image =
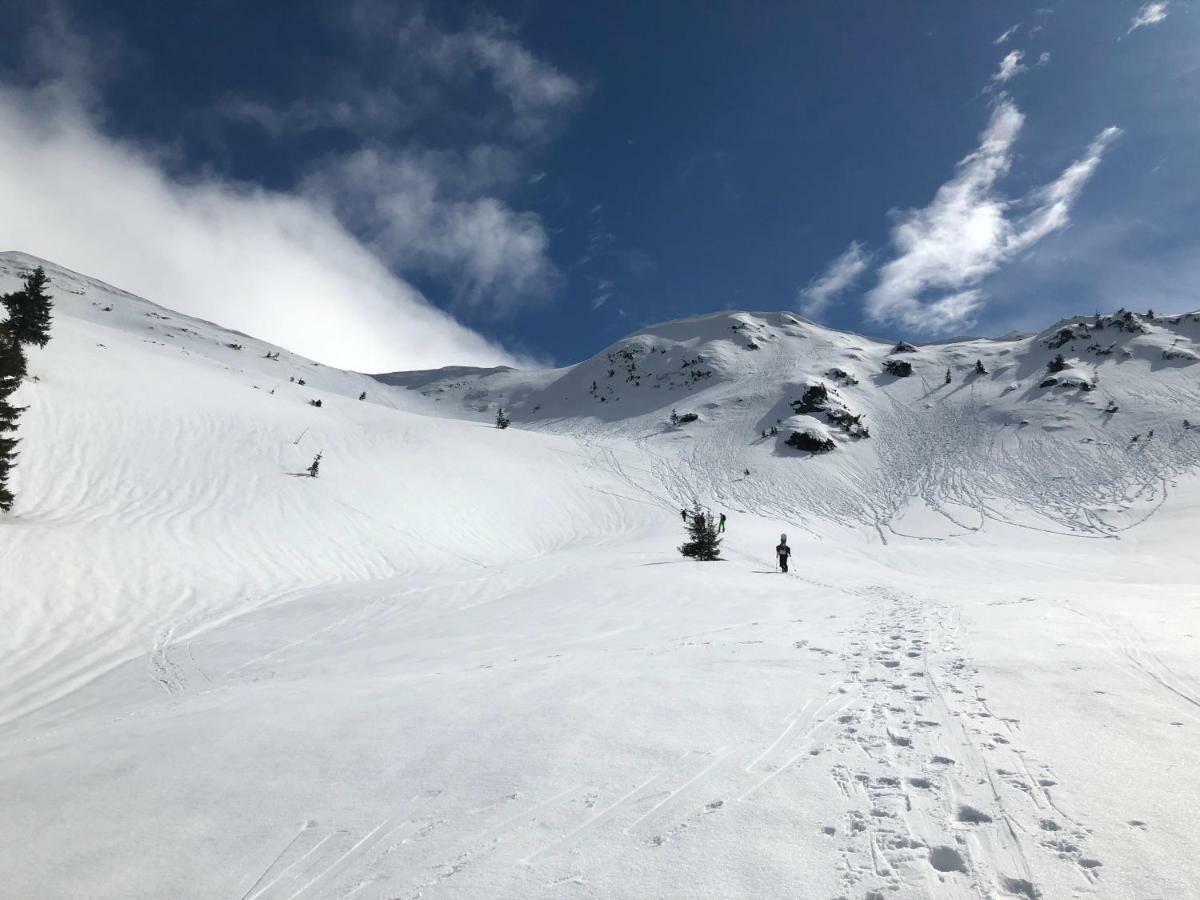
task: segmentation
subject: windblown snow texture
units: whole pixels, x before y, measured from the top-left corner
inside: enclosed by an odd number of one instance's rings
[[[1200,794],[1200,566],[1193,547],[1200,494],[1200,435],[1183,421],[1200,422],[1200,317],[1120,315],[1059,322],[1039,335],[913,347],[907,379],[884,371],[895,345],[822,328],[785,313],[728,313],[657,325],[576,366],[543,372],[459,369],[377,376],[336,371],[47,263],[56,310],[52,343],[31,351],[14,510],[0,526],[0,880],[5,896],[126,898],[659,897],[1192,897],[1200,878],[1192,799]],[[681,507],[728,514],[720,563],[681,560]],[[786,444],[801,427],[834,442],[829,453],[807,453]],[[0,254],[0,292],[39,260]],[[778,573],[772,551],[784,531],[794,551],[789,575]],[[320,478],[301,477],[320,452]],[[514,427],[493,427],[501,404]]]

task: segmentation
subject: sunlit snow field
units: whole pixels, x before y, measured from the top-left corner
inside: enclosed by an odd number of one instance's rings
[[[52,343],[32,356],[15,510],[0,528],[0,896],[18,898],[230,898],[236,900],[444,897],[1182,898],[1200,895],[1200,844],[1191,825],[1200,783],[1200,569],[1195,552],[1200,436],[1181,422],[1200,419],[1200,371],[1186,355],[1200,322],[1156,320],[1143,333],[1105,332],[1114,354],[1045,347],[1057,329],[1027,340],[921,347],[909,380],[878,375],[892,347],[776,314],[724,314],[657,327],[575,368],[533,373],[366,376],[329,369],[268,346],[51,266],[57,313]],[[871,426],[871,436],[815,458],[760,432],[792,413],[787,402],[835,365],[858,377],[835,392]],[[730,518],[720,563],[684,561],[680,508],[695,501]],[[1098,383],[1095,391],[1037,386],[1055,351]],[[777,572],[771,551],[784,531],[795,549],[791,574]],[[28,258],[0,255],[0,290],[10,290]],[[511,410],[516,428],[492,428],[497,402]],[[701,414],[691,426],[669,426],[671,408]],[[298,477],[321,450],[320,478]]]

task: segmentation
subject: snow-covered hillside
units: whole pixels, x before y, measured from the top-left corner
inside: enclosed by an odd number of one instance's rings
[[[502,403],[519,427],[626,442],[656,468],[663,501],[673,505],[700,500],[802,523],[818,532],[830,521],[878,529],[882,540],[897,532],[935,538],[979,529],[990,518],[1096,536],[1116,534],[1138,520],[1163,497],[1164,480],[1200,464],[1200,433],[1184,426],[1200,419],[1200,314],[1150,318],[1123,311],[1116,315],[1059,322],[1040,334],[1016,340],[977,340],[919,347],[887,343],[826,329],[785,313],[725,313],[653,326],[576,367],[537,373],[501,370],[384,375],[381,380],[420,395],[448,414],[485,420]],[[831,441],[837,451],[815,459],[785,443],[797,427],[806,427]],[[912,375],[900,378],[886,370],[891,361],[908,362]],[[672,409],[699,419],[676,428],[669,419]],[[1061,353],[1065,369],[1051,373],[1047,367]],[[803,402],[815,386],[821,399]]]
[[[373,377],[331,369],[46,263],[57,305],[52,343],[32,353],[14,510],[0,526],[0,895],[18,897],[193,898],[594,897],[1200,897],[1191,797],[1200,796],[1200,567],[1191,545],[1200,509],[1200,436],[1183,422],[1200,422],[1200,318],[1120,316],[1062,322],[1033,337],[900,348],[777,313],[727,313],[655,326],[574,367],[544,372],[449,370]],[[695,502],[730,516],[721,563],[682,561],[680,507]],[[12,290],[33,258],[0,253],[0,291]],[[784,530],[795,548],[792,575],[777,574],[770,551]],[[830,452],[806,453],[786,443],[797,429],[834,442]],[[909,378],[884,373],[888,359],[912,363]],[[500,403],[517,427],[491,427]],[[298,477],[322,451],[321,478]]]

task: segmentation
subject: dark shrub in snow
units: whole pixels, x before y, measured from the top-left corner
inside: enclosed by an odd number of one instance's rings
[[[796,413],[808,413],[826,410],[829,398],[827,386],[822,383],[809,385],[799,401],[793,401],[791,405]]]
[[[830,421],[843,429],[851,438],[870,438],[869,428],[862,422],[862,416],[851,414],[847,409],[834,407],[826,411],[826,416]]]
[[[836,446],[833,440],[820,437],[811,433],[798,431],[791,434],[785,441],[787,445],[800,450],[815,453],[822,453],[834,450]]]
[[[848,385],[857,385],[859,381],[843,369],[834,367],[830,369],[825,373],[827,377]]]
[[[1067,364],[1062,354],[1058,354],[1052,361],[1047,364],[1047,370],[1052,373],[1061,372],[1067,368]]]
[[[910,343],[903,341],[901,341],[893,348],[892,353],[914,353],[918,352],[918,348]]]
[[[897,377],[908,377],[912,375],[913,371],[912,365],[908,361],[902,360],[894,360],[890,359],[884,361],[884,369],[887,373]]]

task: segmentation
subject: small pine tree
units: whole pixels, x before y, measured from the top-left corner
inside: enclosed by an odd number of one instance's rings
[[[679,425],[679,417],[677,411],[673,408],[670,415],[670,421],[672,425]]]
[[[690,515],[685,517],[689,539],[678,548],[683,556],[701,561],[711,561],[720,559],[719,548],[721,542],[716,525],[711,518],[706,515],[697,504],[693,508]]]
[[[19,344],[32,344],[43,348],[50,339],[52,301],[46,290],[48,279],[40,266],[25,276],[23,289],[0,298],[9,315],[3,329]]]
[[[952,377],[951,370],[947,367],[944,380],[944,384],[949,385],[952,381]]]
[[[976,374],[980,375],[984,375],[988,374],[988,373],[981,360],[977,360],[975,364],[975,370]]]
[[[23,409],[11,405],[5,399],[0,399],[0,511],[9,512],[15,499],[8,485],[8,480],[17,456],[16,447],[19,441],[15,436],[17,421]]]
[[[318,452],[307,471],[308,477],[317,478],[319,474],[319,467],[323,454],[322,452]]]
[[[15,436],[18,420],[23,409],[12,405],[8,399],[20,385],[26,371],[26,364],[24,354],[19,344],[6,335],[0,334],[0,511],[9,512],[15,499],[7,483],[17,456],[16,449],[18,440]]]
[[[367,396],[367,394],[364,390],[360,395],[358,399],[360,400],[358,401],[365,401]]]
[[[495,427],[499,429],[506,429],[511,423],[511,421],[505,414],[502,407],[499,406],[495,422]]]
[[[1055,359],[1048,363],[1047,366],[1048,371],[1054,373],[1060,372],[1067,368],[1067,364],[1062,353],[1056,355]]]

